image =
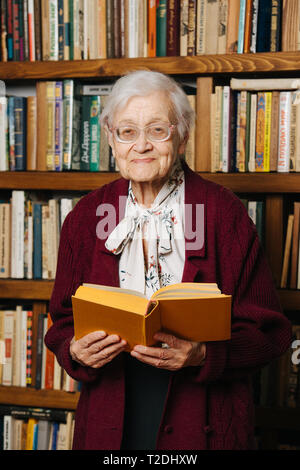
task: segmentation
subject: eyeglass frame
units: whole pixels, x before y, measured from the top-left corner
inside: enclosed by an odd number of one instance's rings
[[[131,126],[139,130],[139,133],[137,137],[134,141],[125,141],[121,140],[115,131],[119,128],[117,127],[108,127],[109,130],[115,138],[117,142],[125,144],[135,144],[138,139],[140,135],[143,130],[152,126],[154,126],[157,124],[155,123],[147,125],[141,128],[137,126],[133,125]],[[158,124],[163,124],[167,126],[169,130],[169,135],[165,138],[161,140],[153,140],[149,138],[145,135],[146,139],[152,142],[157,143],[164,142],[168,140],[171,136],[174,129],[177,125],[178,124],[170,124],[159,122]],[[118,126],[121,127],[123,126]]]

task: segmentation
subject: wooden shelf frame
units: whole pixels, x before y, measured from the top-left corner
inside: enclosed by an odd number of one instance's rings
[[[172,75],[202,75],[256,73],[266,73],[294,72],[299,75],[300,65],[300,52],[273,52],[249,54],[239,54],[235,53],[229,54],[176,57],[107,59],[65,61],[5,62],[0,62],[0,80],[19,80],[79,78],[107,78],[120,76],[132,70],[144,69],[155,70]]]
[[[121,177],[118,172],[54,172],[26,171],[22,172],[16,171],[2,171],[0,174],[0,189],[19,190],[50,190],[73,191],[90,191]],[[285,193],[300,193],[300,173],[213,173],[197,172],[206,179],[224,186],[237,193],[246,193],[246,192],[267,194],[270,193],[276,194]]]
[[[10,405],[31,407],[46,408],[56,408],[70,410],[75,410],[81,392],[68,392],[56,390],[38,389],[28,387],[0,386],[0,403]]]

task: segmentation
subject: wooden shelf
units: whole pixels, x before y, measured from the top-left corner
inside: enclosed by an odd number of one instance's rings
[[[284,289],[279,289],[278,291],[281,304],[284,310],[289,311],[300,311],[300,290]]]
[[[0,172],[0,189],[40,190],[88,191],[96,189],[120,177],[119,173],[103,172],[48,172],[27,171],[23,172]],[[208,180],[213,181],[226,187],[235,192],[268,193],[300,193],[300,173],[198,173]]]
[[[281,72],[299,72],[300,66],[300,52],[269,52],[267,53],[243,54],[208,55],[180,57],[141,58],[123,59],[107,59],[63,61],[23,62],[0,62],[0,79],[4,80],[45,79],[118,77],[131,70],[144,69],[156,70],[170,75],[215,74],[254,73],[267,73],[276,72],[277,76]]]
[[[0,279],[0,299],[11,299],[42,300],[49,300],[50,298],[54,283],[54,281],[41,280],[5,279]]]
[[[4,404],[29,407],[50,408],[55,408],[71,410],[75,410],[76,408],[80,393],[78,392],[73,393],[61,391],[40,389],[29,388],[10,386],[12,387],[0,386],[0,404]]]

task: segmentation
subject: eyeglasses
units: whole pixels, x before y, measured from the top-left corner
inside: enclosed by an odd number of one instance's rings
[[[119,126],[114,128],[110,128],[110,130],[113,134],[116,140],[121,143],[132,143],[136,142],[140,135],[143,130],[147,139],[153,142],[162,142],[168,140],[172,134],[173,130],[176,126],[175,124],[170,125],[165,123],[154,123],[156,124],[151,124],[142,128],[133,125],[129,125]]]

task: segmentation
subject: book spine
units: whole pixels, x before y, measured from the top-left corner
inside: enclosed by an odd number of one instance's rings
[[[20,61],[23,61],[28,60],[28,30],[27,9],[27,1],[24,2],[24,0],[19,0],[19,25],[20,47]]]
[[[179,42],[180,22],[180,0],[169,0],[167,8],[167,35],[166,56],[180,56]]]
[[[291,100],[291,91],[280,91],[279,117],[279,130],[278,153],[278,161],[277,172],[289,172],[289,167],[290,163],[289,158],[289,146],[290,124]]]
[[[65,44],[64,35],[65,31],[64,18],[64,0],[58,0],[58,60],[64,60],[64,48]]]
[[[11,235],[10,226],[10,203],[1,203],[0,206],[0,278],[10,278],[10,239]]]
[[[41,203],[35,202],[33,204],[33,248],[33,279],[42,279],[42,220]]]
[[[250,128],[250,136],[249,155],[249,159],[248,168],[249,172],[255,172],[255,159],[256,137],[256,133],[257,101],[257,94],[252,92],[251,97],[251,106],[250,117],[251,121]]]
[[[72,161],[71,166],[72,170],[80,170],[80,149],[81,151],[80,142],[81,131],[82,115],[82,102],[81,98],[77,96],[75,88],[74,90],[73,108],[72,127]]]
[[[158,0],[156,14],[156,18],[157,24],[156,28],[157,32],[157,38],[156,57],[162,57],[167,55],[167,49],[166,51],[167,43],[167,0]]]
[[[270,51],[271,24],[271,4],[272,0],[259,1],[258,20],[257,33],[257,37],[256,52],[266,52]]]
[[[281,50],[281,14],[282,2],[279,0],[272,0],[271,9],[271,21],[270,44],[270,51],[272,52],[276,52]]]
[[[69,0],[64,0],[63,3],[63,11],[64,31],[64,60],[69,60],[70,56],[70,28],[69,7]]]
[[[113,42],[114,38],[113,21],[113,0],[107,0],[106,5],[106,21],[107,43],[107,58],[114,58],[114,49]],[[129,30],[129,47],[131,51],[129,57],[136,57],[133,51],[134,49],[134,19],[131,24],[131,28]],[[136,5],[130,0],[131,3],[129,9],[129,16],[134,18],[134,9]]]
[[[8,58],[7,47],[7,2],[2,1],[0,5],[0,55],[1,59],[3,62],[7,62]]]
[[[272,101],[272,92],[266,92],[265,95],[266,102],[265,115],[265,126],[264,147],[264,152],[263,171],[268,172],[270,171],[270,155],[271,133],[271,123]]]
[[[253,0],[246,0],[245,20],[244,35],[244,53],[250,53],[251,37],[252,15]]]
[[[0,171],[6,171],[8,170],[7,147],[7,135],[8,131],[7,112],[7,98],[5,97],[0,97]]]
[[[149,42],[148,51],[148,57],[155,57],[156,55],[156,0],[149,0],[148,7],[148,33],[149,37],[148,38]]]
[[[11,171],[15,171],[15,129],[14,108],[14,98],[15,97],[12,96],[8,97],[8,131],[9,159],[9,170]]]
[[[34,6],[34,0],[28,0],[28,49],[29,61],[35,61],[36,57],[35,48],[35,22],[34,15],[35,17]]]
[[[230,107],[230,86],[224,86],[223,93],[223,100],[222,133],[222,172],[228,172],[230,163],[229,146],[229,135],[230,111],[229,113]]]
[[[100,163],[100,112],[101,100],[100,96],[92,96],[90,102],[90,167],[90,171],[99,171]]]
[[[46,61],[50,60],[50,8],[49,1],[47,0],[41,0],[41,29],[42,51],[42,61]]]
[[[36,96],[28,96],[27,99],[27,148],[26,152],[27,156],[27,164],[26,168],[31,171],[36,170],[36,163],[37,152],[36,154],[37,146],[37,135],[36,131],[37,127],[37,115],[36,117],[37,109],[37,105]]]
[[[69,60],[74,60],[74,0],[69,0]]]
[[[41,8],[41,4],[39,0],[34,0],[34,31],[35,53],[35,60],[39,61],[42,60],[43,55],[42,50],[42,38],[41,31],[42,23]]]
[[[107,45],[106,40],[107,42],[106,21],[105,22],[106,14],[106,3],[101,1],[102,0],[98,0],[98,6],[99,14],[98,12],[99,23],[101,26],[99,33],[100,37],[99,38],[99,58],[107,58]],[[125,29],[125,24],[127,20],[127,18],[125,14],[125,5],[124,7],[124,31]],[[125,30],[124,32],[124,49],[125,47],[125,40],[126,42]],[[124,55],[126,58],[126,54],[124,50]]]
[[[55,109],[55,82],[49,81],[47,84],[47,144],[47,154],[46,158],[47,164],[47,170],[50,171],[55,169]]]
[[[72,132],[73,108],[74,86],[74,81],[67,79],[63,81],[63,170],[71,170],[72,146]]]
[[[180,56],[187,56],[187,47],[188,27],[188,0],[180,0]]]
[[[271,131],[270,154],[270,171],[277,171],[278,149],[278,138],[279,116],[279,91],[272,91],[271,120]]]
[[[7,34],[6,38],[7,46],[7,57],[8,61],[10,61],[14,59],[14,55],[13,34],[13,0],[7,0]]]
[[[44,323],[44,319],[46,315],[42,313],[38,315],[37,329],[37,333],[36,340],[37,338],[36,348],[36,367],[35,388],[37,389],[41,389],[42,385],[41,381],[42,379],[41,373],[42,371],[42,367],[43,345],[43,339]]]
[[[55,171],[62,171],[62,158],[63,150],[62,146],[63,132],[63,85],[62,81],[58,81],[55,85]]]
[[[27,100],[23,97],[14,97],[14,110],[15,130],[14,128],[15,136],[14,140],[15,142],[15,169],[21,171],[26,171],[26,114],[27,116],[26,104]]]
[[[266,102],[265,92],[258,92],[257,97],[257,115],[256,138],[256,146],[255,163],[255,167],[256,171],[263,171],[264,159],[264,151],[265,129],[265,124]]]
[[[49,0],[49,24],[50,46],[50,53],[49,60],[58,60],[58,5],[57,0]]]
[[[7,386],[12,386],[12,360],[13,342],[14,316],[14,312],[9,310],[4,310],[4,331],[5,353],[5,363],[3,364],[2,377],[2,385]]]
[[[187,55],[195,55],[196,51],[196,16],[197,12],[196,9],[197,5],[195,0],[189,0],[188,17],[188,40],[187,51]]]
[[[15,61],[19,61],[20,59],[20,26],[19,5],[19,0],[13,0],[13,52],[13,60]]]
[[[81,134],[81,140],[80,163],[80,171],[89,171],[90,163],[90,118],[91,100],[91,96],[82,96],[82,111]]]
[[[241,172],[245,172],[246,162],[246,135],[247,105],[247,92],[245,91],[241,91],[240,104],[240,113],[239,136],[239,156],[238,171]]]
[[[238,39],[238,43],[237,52],[242,54],[244,51],[244,42],[245,22],[246,4],[246,0],[241,0],[240,3],[239,20]]]
[[[252,11],[252,19],[251,38],[250,51],[251,53],[255,53],[256,52],[257,34],[258,11],[259,4],[259,0],[253,0]]]
[[[228,25],[228,4],[229,0],[221,0],[219,1],[218,22],[218,38],[217,53],[220,54],[225,54],[226,52],[226,41]]]

